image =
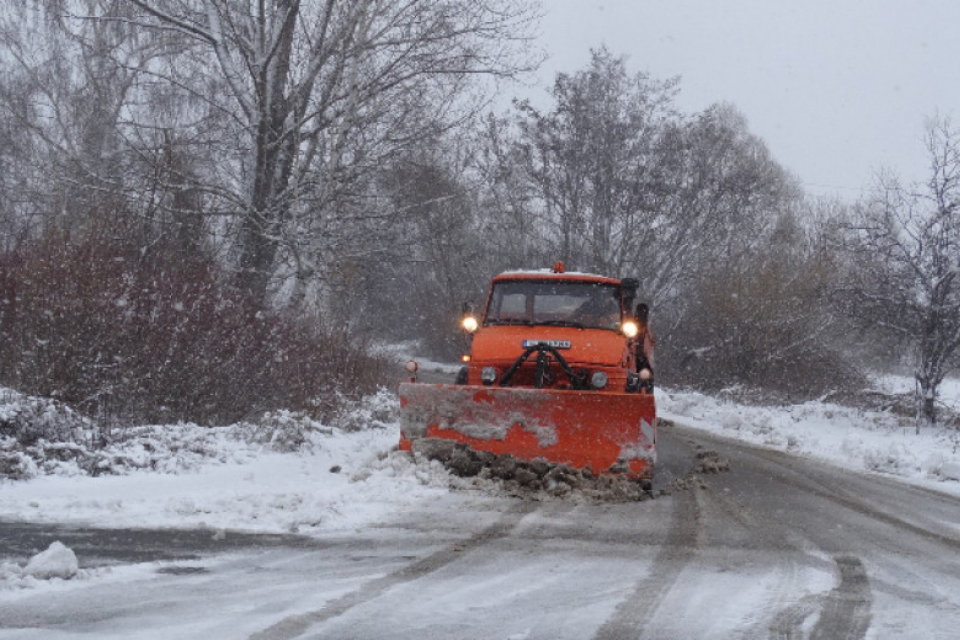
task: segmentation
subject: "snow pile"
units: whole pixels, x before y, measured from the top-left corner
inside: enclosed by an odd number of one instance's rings
[[[394,427],[397,420],[397,414],[399,407],[399,400],[395,394],[387,389],[381,388],[377,394],[366,398],[359,402],[353,402],[341,397],[337,404],[341,409],[333,420],[333,425],[341,430],[355,431],[373,428],[378,429]]]
[[[4,590],[21,589],[37,586],[41,581],[64,580],[88,577],[97,572],[90,570],[81,570],[75,553],[59,541],[55,541],[44,551],[37,554],[28,560],[24,566],[11,562],[0,562],[0,593]]]
[[[74,577],[78,574],[79,568],[77,558],[74,552],[58,541],[54,541],[47,549],[31,558],[23,570],[23,574],[39,579],[49,579],[54,578],[69,579]]]
[[[577,469],[565,464],[553,464],[544,459],[524,460],[508,454],[498,455],[486,451],[477,452],[463,444],[448,440],[427,440],[414,442],[414,451],[419,465],[438,461],[462,480],[451,482],[451,487],[479,489],[489,494],[541,501],[554,498],[569,499],[576,502],[589,501],[616,502],[640,501],[650,496],[637,481],[624,476],[596,475],[585,469]]]
[[[400,404],[394,394],[384,391],[344,409],[329,426],[297,414],[276,411],[255,422],[215,428],[184,424],[128,427],[111,434],[111,442],[99,450],[77,442],[78,458],[65,461],[49,455],[52,446],[42,439],[27,449],[35,471],[30,479],[0,479],[0,519],[19,521],[52,521],[110,527],[198,527],[211,529],[306,533],[350,530],[380,519],[383,515],[449,492],[450,474],[433,465],[416,466],[407,454],[396,451],[399,435],[396,413]]]
[[[29,397],[7,389],[0,389],[0,479],[20,480],[45,475],[82,476],[123,475],[139,471],[174,473],[197,469],[212,462],[223,464],[248,461],[267,451],[286,453],[312,450],[323,436],[330,436],[335,428],[355,431],[367,428],[388,428],[396,419],[397,399],[386,390],[355,403],[341,397],[337,404],[342,408],[329,427],[300,413],[281,411],[268,413],[257,420],[224,427],[207,427],[191,424],[133,426],[120,428],[100,428],[56,401]]]
[[[431,466],[417,467],[406,454],[395,451],[398,431],[385,429],[360,432],[338,432],[318,437],[314,451],[291,454],[266,451],[242,461],[215,462],[178,473],[140,473],[123,476],[80,477],[47,476],[5,485],[0,493],[0,519],[88,524],[103,527],[171,527],[208,528],[212,534],[221,530],[234,530],[304,534],[347,531],[366,526],[386,515],[448,493],[448,476],[445,471]]]
[[[913,419],[890,411],[860,409],[822,401],[814,401],[784,406],[750,406],[722,397],[709,396],[695,392],[658,389],[657,393],[658,413],[662,418],[738,440],[803,456],[816,458],[847,468],[893,475],[904,479],[960,494],[960,487],[955,482],[960,474],[960,433],[953,429],[937,428],[923,430],[917,436]]]
[[[27,396],[7,388],[0,388],[0,478],[7,477],[16,479],[32,477],[39,472],[38,460],[50,459],[53,463],[75,459],[85,443],[90,443],[94,436],[92,424],[66,406],[51,400]]]

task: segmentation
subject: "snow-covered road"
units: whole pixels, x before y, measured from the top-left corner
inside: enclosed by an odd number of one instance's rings
[[[0,638],[419,638],[499,638],[515,640],[545,638],[954,638],[960,617],[960,500],[874,475],[861,474],[675,426],[662,429],[666,469],[690,461],[698,445],[716,450],[732,461],[729,472],[700,476],[672,495],[638,503],[586,505],[564,500],[533,502],[462,491],[429,493],[356,529],[317,533],[309,546],[242,547],[189,559],[116,566],[84,580],[59,582],[42,588],[0,593]]]

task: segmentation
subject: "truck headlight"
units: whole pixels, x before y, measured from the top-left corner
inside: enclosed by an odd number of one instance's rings
[[[639,327],[637,323],[633,321],[628,320],[623,322],[621,326],[621,331],[626,337],[631,339],[637,336],[639,332]]]
[[[592,387],[596,389],[602,389],[606,387],[608,383],[608,377],[606,373],[602,371],[597,371],[592,374],[590,381]]]
[[[468,315],[462,319],[461,324],[462,327],[466,332],[471,333],[475,332],[479,326],[478,320],[473,316]]]

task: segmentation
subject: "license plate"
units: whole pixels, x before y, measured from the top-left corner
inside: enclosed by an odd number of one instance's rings
[[[563,340],[523,340],[522,345],[525,348],[543,345],[558,349],[571,349],[571,341]]]

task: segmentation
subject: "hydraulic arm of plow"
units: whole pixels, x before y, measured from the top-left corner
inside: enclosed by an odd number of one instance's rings
[[[514,375],[533,353],[537,353],[536,369],[534,379],[534,387],[538,389],[543,388],[549,365],[550,355],[555,359],[564,373],[569,377],[574,390],[581,390],[586,388],[586,375],[577,373],[570,367],[557,348],[542,343],[527,348],[507,371],[499,378],[499,386],[504,387],[510,386],[510,382]]]

